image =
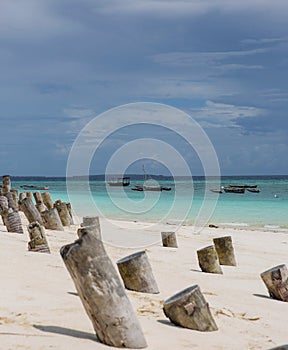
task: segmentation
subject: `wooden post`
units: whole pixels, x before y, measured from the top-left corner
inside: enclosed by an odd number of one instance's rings
[[[123,258],[117,261],[118,270],[123,280],[125,287],[130,290],[146,293],[151,293],[155,294],[159,293],[158,287],[155,279],[153,275],[152,269],[145,251],[141,251]]]
[[[18,197],[18,190],[16,189],[12,189],[11,191],[15,207],[16,212],[17,211],[19,210]]]
[[[9,213],[8,213],[5,220],[6,221],[6,225],[8,232],[13,232],[22,234],[24,233],[23,231],[21,219],[19,213],[20,212],[14,211]]]
[[[41,213],[42,219],[43,217],[43,222],[46,229],[56,230],[60,230],[63,231],[64,229],[59,216],[58,212],[56,208],[52,208]]]
[[[71,220],[70,215],[67,208],[66,203],[63,203],[63,202],[59,200],[55,202],[54,206],[57,210],[61,221],[63,226],[70,226],[70,222]]]
[[[162,241],[163,247],[172,247],[177,248],[178,246],[177,242],[176,233],[174,232],[161,232]]]
[[[45,211],[47,210],[47,208],[43,202],[39,203],[38,202],[35,206],[38,211],[40,214]]]
[[[44,203],[43,202],[42,197],[40,192],[34,192],[33,194],[36,204]]]
[[[14,211],[18,210],[17,209],[17,207],[14,201],[14,197],[12,192],[7,192],[9,193],[5,193],[4,196],[7,198],[8,202],[8,207],[12,209]]]
[[[204,297],[198,285],[194,285],[176,294],[165,301],[163,307],[164,314],[175,324],[183,327],[195,330],[202,331],[214,331],[218,330],[217,326],[211,313],[209,306]]]
[[[79,238],[81,238],[83,234],[88,232],[90,234],[95,235],[95,236],[98,240],[102,240],[101,233],[101,232],[98,225],[92,225],[88,226],[82,227],[77,230],[77,234]]]
[[[3,194],[7,193],[11,191],[11,184],[10,177],[9,175],[5,175],[3,176],[2,177],[2,194]]]
[[[84,216],[83,219],[83,224],[82,222],[80,226],[83,227],[92,225],[96,225],[97,227],[97,233],[101,240],[102,235],[101,234],[101,230],[100,221],[98,216]]]
[[[0,196],[0,212],[2,219],[4,225],[6,225],[6,218],[9,210],[8,203],[8,199],[4,196]]]
[[[21,210],[23,211],[29,222],[30,223],[37,221],[42,225],[43,223],[42,219],[34,204],[33,203],[31,198],[27,197],[20,201],[19,200],[19,205]]]
[[[132,348],[143,348],[147,346],[146,342],[136,315],[132,307],[117,273],[105,250],[103,243],[95,237],[97,236],[89,233],[89,226],[80,230],[87,230],[81,237],[73,243],[62,247],[60,253],[68,271],[72,278],[79,296],[88,315],[92,323],[98,339],[103,343],[110,346]]]
[[[66,203],[67,209],[69,213],[70,217],[70,224],[73,225],[74,225],[72,210],[71,203]]]
[[[285,264],[283,264],[272,268],[264,272],[260,275],[268,290],[269,294],[271,298],[286,302],[288,302],[288,272],[287,268]]]
[[[220,265],[219,264],[217,253],[214,246],[212,245],[198,250],[197,253],[200,269],[204,272],[219,274],[223,273]]]
[[[43,226],[41,226],[38,222],[34,222],[29,224],[28,229],[30,240],[28,243],[28,250],[30,251],[37,252],[50,253],[50,251],[46,237],[45,230]]]
[[[33,196],[32,192],[26,192],[26,197],[31,199],[32,200],[33,200]]]
[[[19,195],[19,199],[20,201],[27,197],[27,196],[26,192],[21,192]]]
[[[235,266],[236,266],[236,260],[235,258],[233,245],[231,236],[226,236],[222,237],[214,238],[213,241],[219,260],[220,265]]]
[[[52,200],[49,192],[43,192],[42,194],[41,192],[42,199],[44,204],[46,205],[47,209],[52,209],[53,207],[53,202]]]
[[[287,345],[278,346],[272,349],[269,350],[288,350],[288,344],[285,344]]]

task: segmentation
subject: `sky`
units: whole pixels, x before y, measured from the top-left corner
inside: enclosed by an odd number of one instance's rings
[[[235,175],[288,174],[288,27],[287,22],[288,0],[179,0],[104,0],[0,0],[0,167],[2,174],[64,176],[66,172],[67,160],[73,144],[83,127],[103,113],[120,105],[138,102],[148,102],[168,105],[186,113],[202,127],[209,137],[217,154],[222,175]],[[117,132],[104,142],[91,165],[91,172],[98,174],[104,173],[109,159],[117,148],[134,139],[151,137],[165,141],[183,155],[194,175],[201,174],[201,165],[190,146],[170,131],[165,134],[155,126],[136,126]],[[161,165],[154,160],[147,163],[148,170],[157,173],[165,172],[165,159]],[[139,155],[139,161],[128,168],[133,172],[141,171],[141,160]]]

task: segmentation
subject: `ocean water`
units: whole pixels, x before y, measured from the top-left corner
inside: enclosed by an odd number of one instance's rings
[[[262,177],[223,177],[219,183],[214,179],[208,180],[200,177],[192,179],[162,180],[157,182],[161,185],[171,187],[171,191],[155,192],[137,192],[130,189],[136,184],[141,184],[141,181],[132,180],[129,187],[122,188],[106,186],[105,181],[95,180],[90,181],[78,180],[69,180],[67,184],[63,179],[47,179],[39,181],[34,179],[14,180],[12,186],[22,192],[21,185],[49,186],[49,191],[54,201],[58,199],[71,202],[75,214],[79,216],[90,215],[98,215],[113,219],[173,223],[182,223],[188,225],[221,224],[237,226],[252,226],[274,228],[288,228],[288,176],[264,176]],[[260,193],[251,193],[247,191],[243,194],[225,193],[217,195],[209,190],[230,184],[249,185],[257,184]]]

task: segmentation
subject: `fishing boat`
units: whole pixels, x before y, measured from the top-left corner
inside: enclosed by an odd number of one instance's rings
[[[231,184],[227,187],[233,187],[240,188],[249,189],[247,188],[252,189],[254,189],[258,187],[257,183],[256,185],[246,185],[248,184],[242,185],[235,184]]]
[[[121,178],[114,179],[112,180],[107,182],[109,186],[118,186],[125,187],[130,185],[130,177],[123,177]]]
[[[259,193],[262,192],[258,189],[254,188],[247,188],[247,192],[248,191],[252,193]]]
[[[49,190],[49,188],[50,187],[46,186],[41,187],[43,186],[27,185],[21,185],[20,187],[24,190]]]
[[[224,187],[224,189],[225,193],[229,193],[244,194],[245,192],[245,187],[241,187],[227,186],[228,187]]]
[[[158,185],[149,184],[149,179],[147,182],[147,173],[146,173],[144,165],[143,164],[144,180],[144,184],[142,185],[136,185],[131,189],[134,191],[141,191],[139,192],[146,191],[152,191],[156,192],[163,191],[171,191],[171,187],[162,186]]]
[[[223,193],[222,190],[214,189],[210,189],[211,192],[221,194]]]

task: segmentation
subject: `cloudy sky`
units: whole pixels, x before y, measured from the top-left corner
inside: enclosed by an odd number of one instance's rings
[[[167,104],[186,112],[200,124],[211,139],[218,156],[222,174],[288,174],[288,27],[287,22],[288,4],[287,0],[128,0],[0,0],[0,166],[2,174],[21,175],[65,175],[66,163],[70,148],[81,129],[96,116],[114,107],[133,102],[153,102]],[[103,173],[106,167],[103,157],[112,150],[110,141],[93,168],[93,173]],[[189,159],[190,150],[170,134],[166,138]],[[157,137],[157,130],[146,128],[142,135],[133,131],[133,135]],[[132,138],[127,130],[116,137],[124,144]]]

